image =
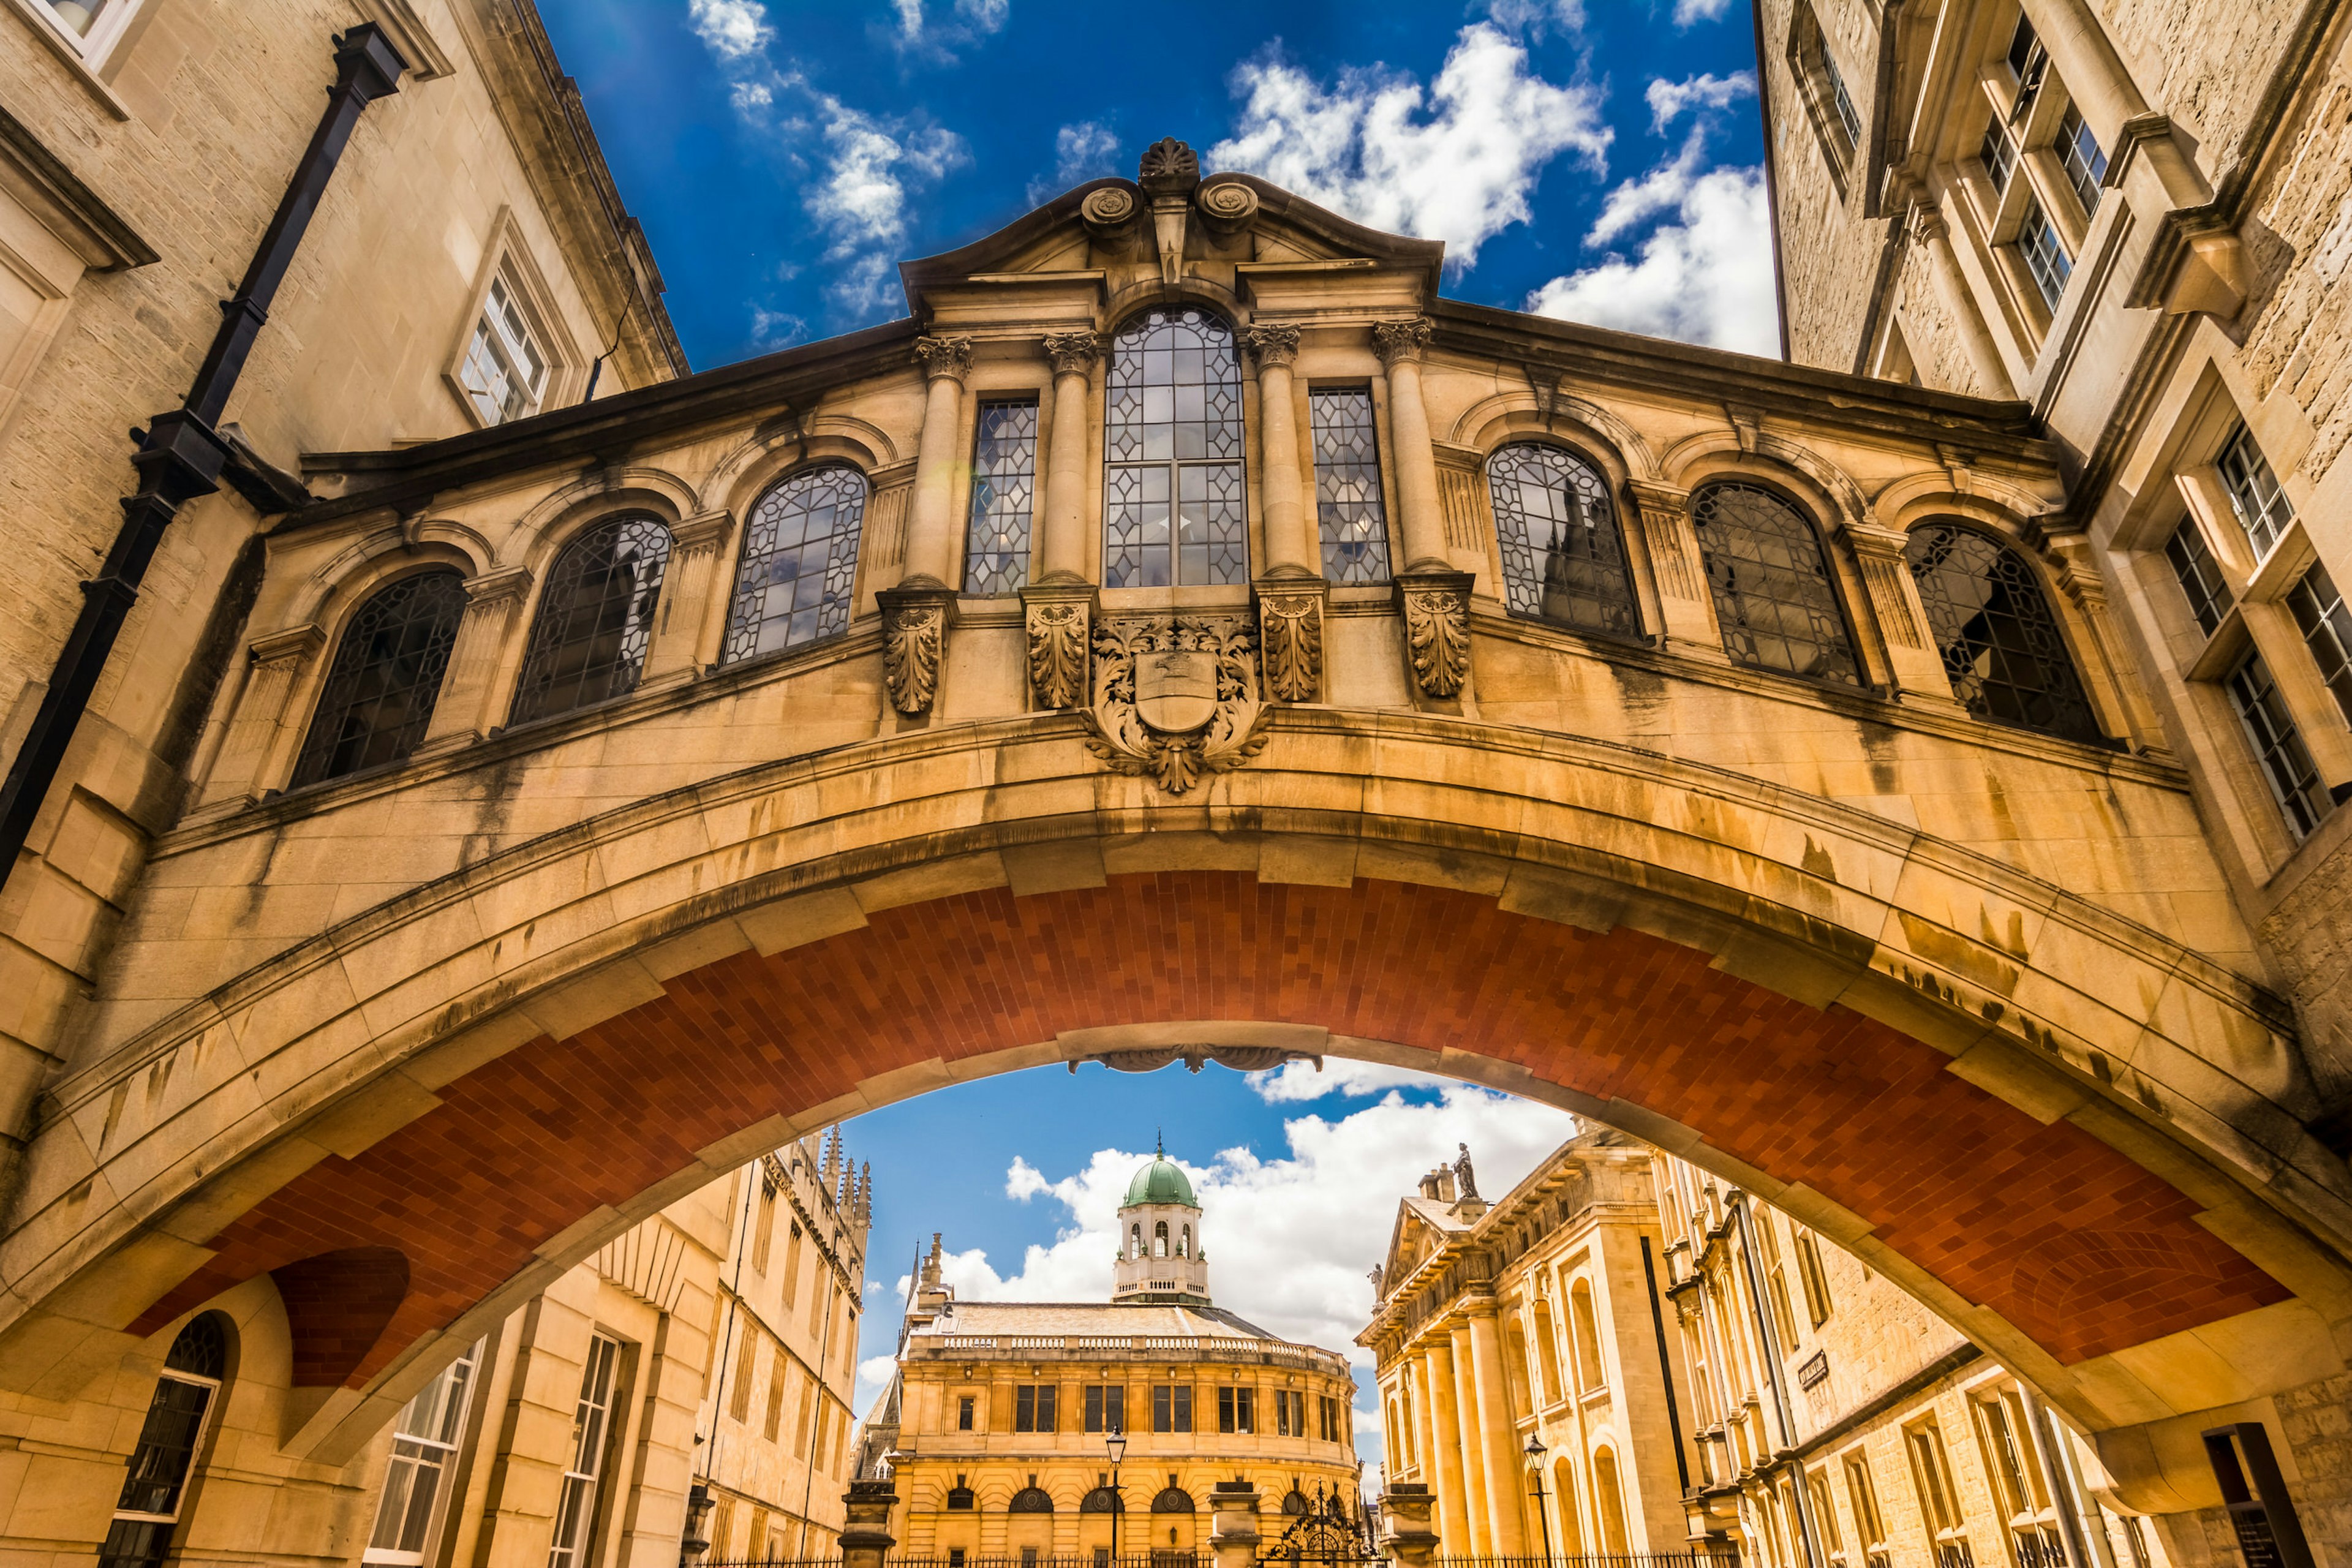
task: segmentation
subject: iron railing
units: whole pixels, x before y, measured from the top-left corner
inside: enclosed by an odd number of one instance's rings
[[[1439,1555],[1433,1560],[1437,1568],[1739,1568],[1740,1559],[1735,1552],[1719,1552],[1602,1554],[1505,1556],[1468,1556]]]

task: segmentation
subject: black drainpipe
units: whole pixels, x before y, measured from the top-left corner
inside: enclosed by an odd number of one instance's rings
[[[144,432],[132,431],[140,489],[121,501],[125,520],[97,577],[82,584],[86,601],[55,665],[42,702],[0,789],[0,888],[14,870],[165,530],[186,501],[215,491],[230,452],[215,428],[360,115],[373,100],[396,92],[406,63],[372,22],[335,38],[338,74],[330,100],[236,294],[222,304],[224,320],[182,407],[152,417]]]
[[[1649,1237],[1639,1239],[1655,1335],[1666,1410],[1681,1487],[1686,1498],[1692,1491],[1687,1458],[1679,1416],[1674,1381],[1663,1321],[1663,1315]]]

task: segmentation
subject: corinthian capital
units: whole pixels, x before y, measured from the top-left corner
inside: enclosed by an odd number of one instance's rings
[[[1056,374],[1087,374],[1100,355],[1100,342],[1094,334],[1086,331],[1046,335],[1043,340],[1043,347]]]
[[[1288,366],[1294,362],[1299,344],[1299,328],[1288,325],[1255,325],[1244,330],[1240,335],[1243,345],[1254,357],[1261,369],[1270,366]]]
[[[934,380],[950,376],[960,383],[963,382],[971,369],[972,358],[971,339],[965,338],[944,338],[926,335],[918,339],[914,345],[914,352],[923,364],[928,377]]]
[[[1385,366],[1400,362],[1420,363],[1432,336],[1432,323],[1425,318],[1415,318],[1408,321],[1381,322],[1372,327],[1375,353]]]

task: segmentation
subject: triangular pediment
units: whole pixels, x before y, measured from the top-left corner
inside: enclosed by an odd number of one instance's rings
[[[1193,285],[1279,311],[1308,300],[1318,305],[1336,291],[1360,298],[1364,309],[1419,310],[1434,299],[1444,256],[1443,242],[1412,239],[1365,227],[1252,174],[1221,173],[1200,176],[1181,143],[1162,142],[1150,151],[1137,180],[1107,177],[1067,190],[1004,226],[954,251],[900,264],[909,310],[919,318],[975,328],[1008,309],[1065,320],[1080,294],[1099,302],[1155,282],[1173,290]]]

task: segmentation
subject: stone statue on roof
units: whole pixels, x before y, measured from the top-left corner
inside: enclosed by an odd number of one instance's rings
[[[1459,1153],[1454,1166],[1456,1180],[1458,1199],[1462,1201],[1478,1201],[1479,1195],[1475,1188],[1473,1163],[1465,1143],[1458,1143]]]

